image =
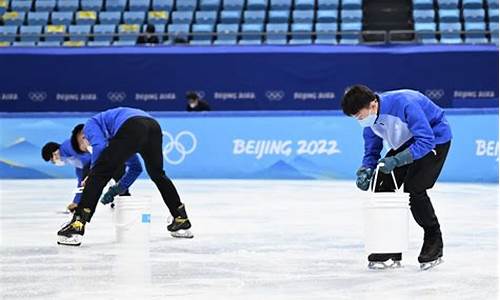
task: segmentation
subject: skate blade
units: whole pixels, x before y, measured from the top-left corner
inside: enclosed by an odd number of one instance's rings
[[[58,236],[57,244],[59,245],[76,246],[80,246],[82,237],[81,235],[73,235],[70,237],[62,236]]]
[[[399,261],[393,261],[389,262],[369,262],[368,267],[369,269],[374,270],[378,270],[393,269],[402,268],[401,262]]]
[[[444,262],[442,259],[443,258],[439,258],[435,260],[430,262],[421,263],[420,265],[420,269],[423,271],[428,270]]]
[[[192,238],[194,237],[190,230],[182,230],[182,229],[175,232],[170,232],[171,236],[177,238]]]

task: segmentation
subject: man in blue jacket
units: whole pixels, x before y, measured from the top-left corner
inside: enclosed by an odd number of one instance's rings
[[[90,221],[95,211],[98,199],[103,189],[112,176],[114,170],[131,157],[140,154],[144,161],[148,174],[159,190],[165,203],[174,219],[167,228],[174,237],[192,238],[190,231],[191,224],[175,187],[172,182],[166,175],[163,169],[162,138],[162,130],[157,121],[144,111],[131,108],[121,107],[102,112],[89,119],[85,124],[82,135],[77,135],[80,151],[91,151],[91,168],[81,197],[81,201],[77,208],[71,221],[58,232],[58,244],[80,246],[86,223]]]
[[[75,167],[75,173],[77,177],[77,187],[78,191],[76,192],[72,202],[66,207],[70,212],[74,211],[80,202],[82,185],[90,170],[91,156],[89,152],[85,152],[80,150],[75,136],[83,130],[83,124],[78,124],[73,130],[71,139],[66,140],[61,144],[54,142],[47,142],[42,149],[42,157],[45,161],[49,161],[57,166],[63,166],[67,163]],[[139,159],[130,159],[123,165],[119,166],[113,175],[113,179],[117,182],[116,186],[120,185],[125,187],[116,192],[114,187],[111,187],[108,192],[104,194],[101,200],[102,204],[112,203],[115,195],[126,196],[130,195],[128,189],[142,172],[142,167]]]
[[[364,129],[363,133],[364,143],[364,154],[362,165],[357,172],[357,186],[364,191],[368,190],[373,173],[378,164],[381,172],[375,185],[375,192],[394,191],[395,189],[390,173],[394,171],[397,183],[400,187],[404,182],[404,191],[409,193],[410,206],[412,214],[417,224],[424,229],[424,242],[418,259],[422,269],[427,269],[442,262],[443,248],[442,236],[438,220],[426,191],[433,187],[442,169],[450,147],[452,136],[450,126],[444,115],[444,111],[421,93],[411,90],[399,90],[376,94],[367,87],[362,85],[356,85],[347,89],[342,100],[342,109],[346,115],[356,118]],[[371,254],[368,258],[370,262],[369,266],[378,267],[386,267],[385,261],[391,260],[398,263],[401,259],[401,253],[387,253],[383,254]],[[380,154],[383,148],[383,140],[392,148],[382,160]]]

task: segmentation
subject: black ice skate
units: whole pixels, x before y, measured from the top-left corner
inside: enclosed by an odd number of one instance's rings
[[[380,270],[394,268],[401,268],[402,253],[373,253],[368,256],[369,263],[367,268],[371,269]]]
[[[443,245],[442,236],[440,230],[430,234],[426,232],[424,236],[424,241],[418,260],[419,261],[421,270],[427,270],[443,262],[442,258],[443,254]]]
[[[86,223],[85,219],[79,216],[75,213],[71,221],[63,226],[57,233],[58,238],[57,243],[61,245],[80,246],[82,238],[84,234],[85,228],[85,223]],[[87,216],[90,212],[84,212]],[[87,208],[83,211],[88,210]]]
[[[193,236],[189,229],[191,228],[191,224],[186,214],[184,205],[183,204],[177,208],[177,210],[179,214],[179,216],[173,219],[171,223],[167,228],[170,232],[173,237],[180,238],[193,238]]]

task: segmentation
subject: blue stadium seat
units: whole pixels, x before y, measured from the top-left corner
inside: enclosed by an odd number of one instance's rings
[[[4,13],[3,18],[4,25],[18,25],[18,26],[23,24],[26,17],[26,12],[16,11],[12,11],[14,12],[8,12]]]
[[[51,24],[56,25],[64,25],[69,26],[73,21],[73,12],[69,11],[55,11],[51,13]]]
[[[213,25],[216,23],[217,19],[217,11],[197,11],[195,14],[195,23],[200,24],[209,24]]]
[[[427,22],[425,23],[415,23],[415,27],[416,37],[417,41],[419,41],[425,44],[433,44],[438,43],[438,41],[436,37],[436,33],[437,29],[436,23],[432,22]]]
[[[61,42],[57,41],[40,41],[36,43],[37,46],[42,47],[59,47],[61,46]]]
[[[127,11],[123,13],[123,22],[126,24],[143,24],[145,21],[145,12],[143,11]]]
[[[190,43],[188,44],[193,45],[204,46],[208,46],[212,45],[212,41],[210,40],[192,40],[188,42]]]
[[[457,9],[459,6],[459,0],[437,0],[438,8],[441,9]]]
[[[186,40],[188,40],[190,31],[190,24],[169,24],[171,25],[167,25],[167,29],[168,35],[169,40],[173,40],[177,37],[182,38]]]
[[[292,15],[292,19],[294,23],[313,23],[314,19],[314,10],[294,10]]]
[[[490,23],[499,22],[499,10],[497,9],[489,9],[489,21]]]
[[[268,0],[247,0],[247,10],[266,10],[268,6]]]
[[[493,43],[497,45],[498,47],[499,43],[499,33],[498,28],[496,31],[492,31],[491,34],[491,43]]]
[[[148,17],[148,24],[158,24],[165,25],[169,20],[169,12],[167,11],[149,11],[148,14],[147,19]]]
[[[14,42],[16,38],[16,35],[18,31],[18,26],[0,26],[0,41],[3,42]]]
[[[74,12],[78,10],[79,6],[79,4],[78,0],[58,0],[57,7],[59,12]]]
[[[199,40],[208,41],[212,41],[213,37],[214,29],[215,26],[212,24],[195,24],[193,25],[192,26],[192,40],[201,41]]]
[[[484,22],[466,22],[464,23],[465,35],[465,41],[466,43],[477,44],[483,44],[488,43],[488,39],[487,39],[485,34],[486,32],[486,26]]]
[[[81,7],[83,11],[99,11],[102,9],[103,5],[103,0],[82,0],[81,3]]]
[[[482,9],[483,7],[483,1],[481,0],[463,0],[462,5],[464,9]]]
[[[487,0],[489,9],[497,9],[498,11],[499,7],[499,1],[497,0]]]
[[[126,0],[106,0],[106,6],[105,4],[106,10],[107,11],[119,11],[121,12],[125,10],[126,4]]]
[[[29,42],[25,41],[21,41],[19,42],[14,42],[13,41],[12,46],[17,47],[35,47],[36,45],[36,43],[32,41]]]
[[[72,41],[87,41],[89,36],[91,32],[91,25],[70,25],[68,30],[70,35],[69,39]]]
[[[0,0],[0,16],[4,14],[7,11],[9,3],[7,0]],[[8,43],[2,43],[5,44],[10,44]],[[7,46],[9,45],[5,45],[3,46]]]
[[[244,14],[244,23],[254,23],[256,24],[263,23],[266,17],[266,11],[245,11]]]
[[[463,12],[463,16],[465,21],[468,22],[480,22],[480,21],[484,22],[485,18],[485,13],[484,9],[480,8],[482,9],[464,9]]]
[[[497,22],[495,23],[490,23],[489,26],[489,30],[492,31],[496,31],[494,30],[498,31],[499,27],[499,23]]]
[[[171,15],[172,23],[177,24],[191,24],[193,19],[193,12],[191,11],[173,11]]]
[[[362,6],[362,0],[342,0],[342,9],[353,10],[361,10]]]
[[[112,42],[112,46],[135,46],[136,44],[136,40],[118,40],[120,41],[116,41]]]
[[[153,10],[160,11],[172,11],[174,4],[173,0],[152,0],[152,6]]]
[[[237,43],[240,45],[260,45],[262,44],[262,40],[241,40]]]
[[[116,25],[120,23],[121,23],[122,13],[118,11],[113,11],[109,12],[108,11],[104,12],[100,12],[99,15],[99,23],[102,24]]]
[[[119,41],[136,41],[140,33],[140,25],[136,24],[122,24],[118,26]]]
[[[313,10],[315,7],[315,0],[295,0],[295,10]]]
[[[239,25],[237,24],[218,24],[217,27],[217,40],[216,44],[236,44],[238,36],[239,29]],[[221,42],[221,41],[227,41],[222,43]]]
[[[439,16],[440,22],[453,23],[460,21],[460,13],[458,9],[440,9],[439,12]]]
[[[12,0],[11,5],[11,11],[22,12],[26,12],[31,10],[32,5],[32,1],[28,0],[29,1],[23,0]]]
[[[143,11],[141,12],[149,11],[151,1],[149,0],[129,0],[129,10],[132,11]]]
[[[292,0],[270,0],[270,9],[273,10],[290,10],[290,9],[292,6]]]
[[[221,0],[200,0],[200,9],[204,11],[218,11],[221,5]]]
[[[95,11],[78,11],[77,13],[76,11],[75,21],[77,25],[92,25],[96,23],[97,19],[97,15]]]
[[[195,10],[197,5],[197,0],[177,0],[176,3],[176,9],[179,11],[189,11],[191,12]]]
[[[89,41],[88,43],[87,41],[87,46],[92,47],[107,47],[111,45],[111,42],[109,41]]]
[[[435,17],[435,13],[433,9],[427,9],[423,10],[413,10],[413,17],[415,22],[434,22]]]
[[[238,10],[222,10],[220,16],[220,22],[224,24],[237,24],[241,22],[242,12]]]
[[[290,18],[290,11],[288,10],[270,10],[268,14],[268,23],[288,23]]]
[[[339,43],[342,44],[359,44],[360,42],[360,34],[362,29],[362,25],[361,22],[357,22],[353,23],[341,23],[340,26],[340,38]]]
[[[461,38],[461,23],[457,22],[453,23],[442,23],[439,25],[439,29],[441,33],[441,40],[440,38],[441,43],[450,44],[459,44],[463,42]]]
[[[315,44],[337,44],[336,33],[337,35],[337,24],[335,23],[316,23],[315,29],[316,33],[316,37]]]
[[[96,41],[103,41],[110,42],[114,39],[114,35],[116,32],[116,25],[108,24],[101,24],[99,25],[94,25],[93,28],[94,37],[93,40]]]
[[[56,1],[54,0],[36,0],[35,3],[35,10],[37,11],[41,11],[50,12],[54,10],[56,6]]]
[[[313,25],[311,24],[299,23],[295,23],[291,25],[291,31],[292,33],[290,41],[291,44],[312,44],[312,37]]]
[[[342,22],[361,22],[362,18],[362,11],[360,10],[342,10],[341,12],[341,16]]]
[[[28,15],[27,21],[28,25],[46,25],[48,24],[49,16],[49,12],[29,12]]]
[[[44,27],[45,41],[52,41],[61,42],[64,40],[66,33],[66,26],[62,25],[48,25]]]
[[[413,8],[416,9],[433,9],[433,0],[414,0],[413,3]]]
[[[287,34],[289,28],[288,24],[267,24],[266,27],[266,44],[287,44],[288,37]]]
[[[240,11],[244,8],[245,0],[224,0],[223,3],[223,10],[231,11],[230,10]]]
[[[317,21],[321,23],[328,23],[337,22],[338,16],[338,11],[336,10],[318,10],[317,13]]]
[[[337,10],[339,7],[339,1],[337,0],[317,0],[318,2],[318,9],[321,10]]]
[[[241,36],[241,40],[250,41],[258,41],[258,44],[262,43],[262,32],[264,32],[264,25],[262,24],[243,24],[242,27],[241,31],[242,35]]]
[[[35,26],[21,26],[20,29],[20,37],[21,41],[38,41],[42,32],[42,26],[38,25],[33,25]]]

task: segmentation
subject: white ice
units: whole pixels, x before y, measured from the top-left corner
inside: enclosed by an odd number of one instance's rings
[[[74,183],[70,180],[0,180],[1,196],[0,224],[1,228],[1,257],[0,292],[3,299],[383,299],[498,299],[498,218],[498,185],[461,184],[439,183],[430,193],[445,236],[444,263],[429,271],[420,271],[417,260],[422,240],[422,232],[411,219],[409,252],[403,254],[403,269],[379,271],[368,270],[363,245],[363,200],[366,194],[356,190],[353,182],[341,181],[244,181],[222,180],[175,180],[192,221],[195,238],[191,240],[172,239],[166,232],[167,211],[153,184],[146,180],[139,180],[131,190],[135,197],[153,197],[152,234],[149,251],[127,249],[114,241],[114,230],[111,219],[112,210],[99,204],[97,213],[88,227],[81,247],[57,246],[56,231],[70,217],[60,213],[70,201]]]

